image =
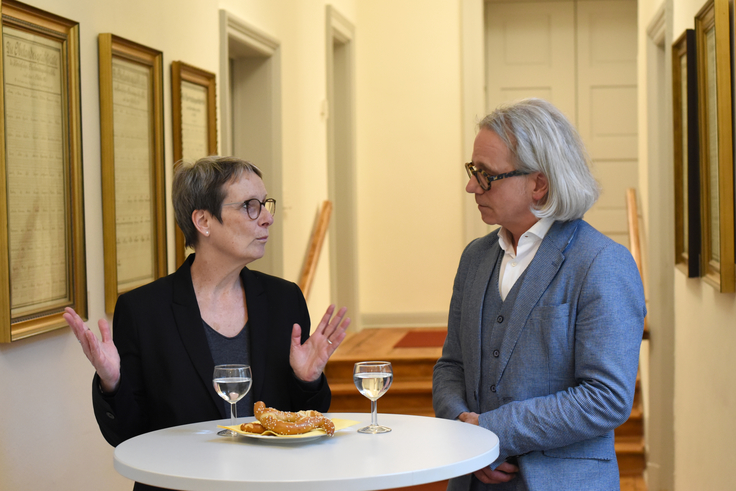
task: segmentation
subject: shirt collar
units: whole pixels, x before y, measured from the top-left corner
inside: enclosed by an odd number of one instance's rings
[[[524,236],[530,235],[535,237],[529,237],[534,241],[541,241],[545,237],[555,220],[552,218],[547,217],[539,220],[528,230],[523,234],[519,241],[520,243],[524,238]],[[514,249],[509,237],[509,232],[502,226],[499,231],[498,238],[499,245],[505,253],[515,255]]]

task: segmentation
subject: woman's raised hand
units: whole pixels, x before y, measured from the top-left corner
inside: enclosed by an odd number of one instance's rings
[[[118,387],[120,376],[120,359],[118,351],[112,340],[110,329],[106,319],[100,319],[98,323],[102,340],[98,340],[94,333],[88,329],[79,315],[72,308],[66,308],[63,317],[70,327],[79,341],[84,353],[95,369],[100,378],[102,391],[107,392],[112,392]]]
[[[341,308],[334,317],[335,305],[330,305],[316,329],[303,345],[301,341],[301,328],[298,324],[294,324],[292,334],[292,342],[290,354],[290,364],[297,377],[304,381],[315,381],[320,377],[328,360],[346,336],[346,330],[352,320],[344,317],[347,311],[346,307]]]

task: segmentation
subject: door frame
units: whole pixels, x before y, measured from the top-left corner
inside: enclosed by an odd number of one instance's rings
[[[326,5],[325,10],[327,125],[327,158],[328,198],[333,204],[333,212],[329,227],[330,290],[332,301],[339,306],[347,306],[352,320],[350,329],[356,331],[360,329],[361,323],[359,304],[359,294],[357,242],[357,172],[355,152],[355,29],[352,23],[331,5]]]
[[[219,14],[220,55],[220,85],[219,89],[220,115],[220,153],[231,156],[240,147],[254,148],[253,154],[259,156],[263,162],[254,162],[261,170],[269,195],[283,203],[282,138],[281,75],[281,58],[280,41],[230,13],[222,8]],[[251,264],[258,270],[281,277],[284,270],[284,253],[283,222],[277,218],[270,228],[269,245],[265,256]],[[253,72],[259,79],[245,91],[233,93],[232,73]],[[243,132],[235,143],[233,134],[250,119],[259,127],[259,133]],[[252,159],[251,155],[237,155],[247,160]],[[245,114],[252,116],[247,121],[241,117]]]

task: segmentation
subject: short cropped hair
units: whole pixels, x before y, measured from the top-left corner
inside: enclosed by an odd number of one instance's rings
[[[198,239],[197,231],[192,221],[192,213],[196,210],[206,210],[222,223],[221,211],[223,202],[226,197],[225,184],[238,179],[245,172],[254,174],[262,179],[262,172],[252,163],[244,160],[232,157],[209,156],[200,159],[193,163],[180,162],[177,166],[173,180],[172,197],[176,222],[182,231],[185,238],[186,247],[195,247]]]
[[[530,98],[500,106],[479,123],[480,128],[492,131],[500,137],[510,152],[516,169],[525,172],[540,172],[547,178],[549,185],[547,195],[537,203],[532,205],[532,213],[539,218],[549,217],[559,221],[568,221],[581,218],[596,201],[600,193],[599,187],[590,170],[590,158],[577,131],[560,110],[545,100]]]

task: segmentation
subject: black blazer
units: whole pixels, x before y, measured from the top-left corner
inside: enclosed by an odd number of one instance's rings
[[[114,446],[134,436],[159,429],[190,423],[227,418],[224,402],[215,392],[212,381],[214,366],[192,284],[190,266],[194,259],[193,253],[175,273],[120,296],[116,305],[113,322],[113,338],[121,357],[121,375],[119,388],[112,395],[100,392],[97,374],[93,383],[93,405],[96,418],[105,439]],[[331,393],[324,374],[318,383],[306,384],[297,379],[289,363],[292,326],[297,322],[302,328],[302,343],[309,337],[310,320],[305,300],[298,285],[282,279],[244,268],[241,273],[248,309],[254,401],[264,401],[268,406],[287,411],[310,409],[326,412],[330,407]]]

